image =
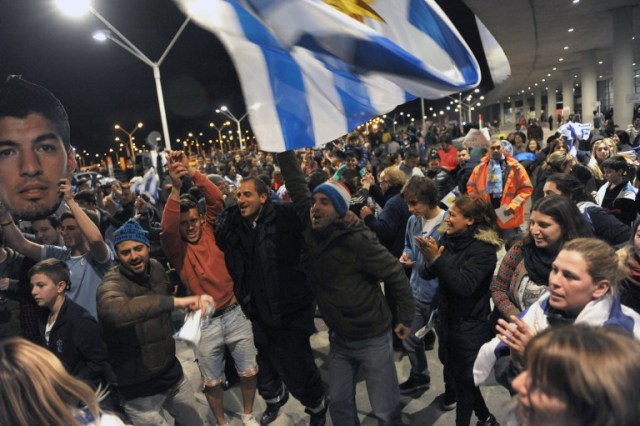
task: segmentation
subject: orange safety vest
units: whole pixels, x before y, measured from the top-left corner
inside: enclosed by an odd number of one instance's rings
[[[498,220],[498,226],[502,229],[511,229],[519,226],[524,222],[525,212],[524,206],[534,190],[525,168],[516,160],[508,154],[504,154],[507,166],[504,171],[507,175],[506,179],[503,178],[504,185],[500,205],[506,205],[514,211],[514,214],[505,224]],[[491,203],[491,194],[487,193],[486,187],[490,157],[488,153],[473,170],[467,184],[467,191],[470,196],[480,196]]]

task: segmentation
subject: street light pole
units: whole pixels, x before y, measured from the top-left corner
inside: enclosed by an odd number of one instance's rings
[[[90,4],[90,0],[81,1],[68,1],[58,0],[58,5],[61,10],[69,15],[78,16],[84,12],[89,11],[101,21],[110,31],[99,31],[93,34],[93,38],[99,41],[105,41],[109,39],[128,52],[152,68],[156,89],[165,147],[169,150],[171,147],[164,98],[161,83],[160,66],[179,37],[189,22],[191,17],[186,18],[168,45],[158,61],[153,62],[139,49],[118,30]]]
[[[459,92],[458,99],[448,96],[448,98],[453,100],[458,104],[459,122],[460,127],[462,124],[462,117],[463,111],[462,113],[463,106],[467,111],[468,122],[472,122],[472,118],[471,111],[475,109],[474,102],[478,106],[482,105],[478,100],[484,100],[484,96],[481,96],[477,99],[473,101],[473,94],[469,94],[466,98],[467,103],[462,102],[462,94],[463,93]],[[479,89],[475,89],[474,92],[476,94],[480,92]]]
[[[231,123],[228,121],[226,121],[219,127],[214,124],[216,123],[210,122],[209,125],[212,129],[213,128],[217,131],[218,135],[218,140],[220,147],[221,151],[223,149],[223,145],[221,133],[225,126],[229,125]]]
[[[143,127],[143,123],[139,122],[136,126],[135,128],[130,131],[127,131],[118,124],[117,124],[113,127],[117,130],[120,130],[128,136],[129,140],[129,146],[130,158],[134,163],[135,161],[135,156],[133,144],[133,134],[139,129]]]
[[[239,144],[240,150],[244,150],[244,145],[242,141],[241,121],[248,115],[247,111],[239,120],[226,106],[222,105],[219,109],[215,109],[216,113],[220,113],[232,120],[236,122],[237,128],[237,133],[239,140]]]

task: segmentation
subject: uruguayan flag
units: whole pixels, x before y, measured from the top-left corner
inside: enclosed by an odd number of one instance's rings
[[[434,99],[475,87],[481,78],[478,64],[466,43],[434,0],[176,0],[185,12],[200,25],[216,34],[226,47],[233,61],[240,80],[252,127],[262,150],[281,151],[323,144],[345,134],[372,117],[385,113],[415,97]]]
[[[154,167],[150,167],[144,175],[143,177],[137,177],[131,180],[131,190],[138,194],[147,194],[154,203],[158,200],[159,196],[158,192],[159,184],[159,178],[156,171]]]

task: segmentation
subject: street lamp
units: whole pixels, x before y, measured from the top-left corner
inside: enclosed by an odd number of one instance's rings
[[[129,140],[129,147],[130,157],[132,161],[134,161],[135,153],[134,154],[133,134],[139,129],[143,127],[143,123],[139,122],[131,131],[127,131],[118,124],[115,124],[114,128],[117,130],[120,130],[128,136]]]
[[[95,32],[92,37],[96,40],[104,42],[108,39],[112,41],[119,46],[152,68],[156,89],[165,146],[167,149],[171,149],[164,99],[161,82],[160,73],[160,66],[190,20],[190,16],[186,18],[168,45],[158,61],[154,62],[149,58],[120,32],[105,18],[92,7],[90,0],[56,0],[56,4],[61,11],[69,16],[78,17],[90,12],[106,25],[109,30],[103,30]]]
[[[462,94],[460,91],[457,99],[450,96],[447,97],[454,101],[458,106],[457,110],[459,114],[459,126],[463,125],[462,124],[462,111],[463,107],[467,109],[468,122],[472,121],[471,113],[475,108],[477,106],[481,106],[481,102],[473,99],[474,94],[469,94],[465,99],[466,103],[463,101]],[[481,91],[479,89],[474,89],[473,93],[477,94]],[[478,100],[485,100],[484,96],[479,96]]]
[[[248,115],[247,111],[242,117],[238,119],[227,107],[223,105],[218,109],[215,110],[216,114],[217,112],[236,122],[237,128],[237,133],[239,141],[239,146],[240,150],[244,150],[244,146],[242,140],[241,121]]]
[[[219,127],[214,124],[216,123],[211,122],[210,121],[209,126],[217,131],[218,135],[218,140],[220,147],[221,151],[223,148],[222,137],[221,133],[224,128],[225,127],[229,125],[231,123],[228,121],[226,121]]]

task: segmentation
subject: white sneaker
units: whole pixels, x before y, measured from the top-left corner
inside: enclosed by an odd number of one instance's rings
[[[244,426],[260,426],[260,425],[253,416],[252,414],[242,414],[241,417]]]

